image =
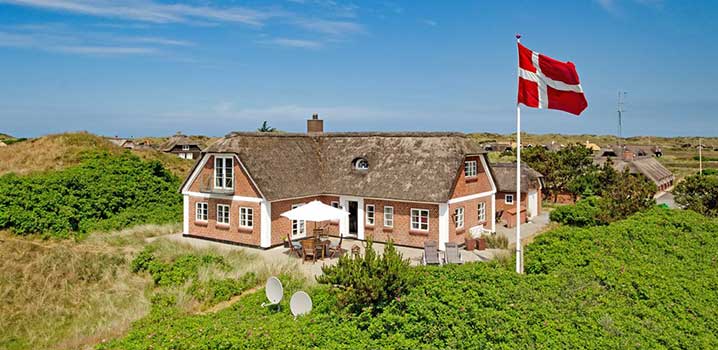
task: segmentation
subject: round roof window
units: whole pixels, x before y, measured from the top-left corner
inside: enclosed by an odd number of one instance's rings
[[[368,170],[369,166],[369,165],[368,161],[364,158],[357,158],[353,161],[353,165],[355,169],[360,170]]]

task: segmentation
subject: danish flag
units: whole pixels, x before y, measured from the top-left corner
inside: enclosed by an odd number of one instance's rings
[[[573,63],[559,61],[531,50],[518,43],[519,68],[518,103],[534,108],[562,110],[578,116],[588,105],[580,83],[578,74]]]

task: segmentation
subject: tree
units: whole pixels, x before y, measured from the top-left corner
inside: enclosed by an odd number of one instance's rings
[[[596,167],[592,163],[590,156],[593,152],[580,144],[572,144],[556,152],[549,151],[542,147],[531,147],[525,149],[522,158],[530,167],[544,175],[544,195],[554,196],[563,192],[568,192],[572,194],[576,197],[582,193],[584,186],[579,182],[587,179],[580,178],[595,171]]]
[[[258,132],[275,132],[276,130],[276,128],[272,127],[269,126],[267,121],[265,119],[262,124],[260,128],[257,129]]]
[[[654,195],[657,191],[657,186],[642,174],[630,174],[627,169],[621,173],[616,171],[608,165],[604,165],[603,172],[610,175],[604,175],[604,177],[611,180],[600,190],[601,200],[599,204],[600,211],[598,217],[599,222],[608,223],[623,219],[637,212],[645,210],[655,205]]]
[[[674,191],[675,201],[686,208],[697,212],[709,217],[718,217],[718,175],[693,175],[686,178],[676,186]]]

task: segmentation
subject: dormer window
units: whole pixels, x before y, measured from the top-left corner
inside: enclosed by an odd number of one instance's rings
[[[369,166],[368,161],[364,158],[358,158],[353,161],[353,167],[357,170],[368,170]]]
[[[190,149],[190,145],[182,145],[182,150],[185,151],[189,151]]]

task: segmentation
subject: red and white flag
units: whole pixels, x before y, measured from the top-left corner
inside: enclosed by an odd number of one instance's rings
[[[531,50],[518,43],[519,67],[518,102],[529,107],[547,109],[556,109],[579,115],[588,105],[581,86],[578,74],[573,63],[559,61]]]

